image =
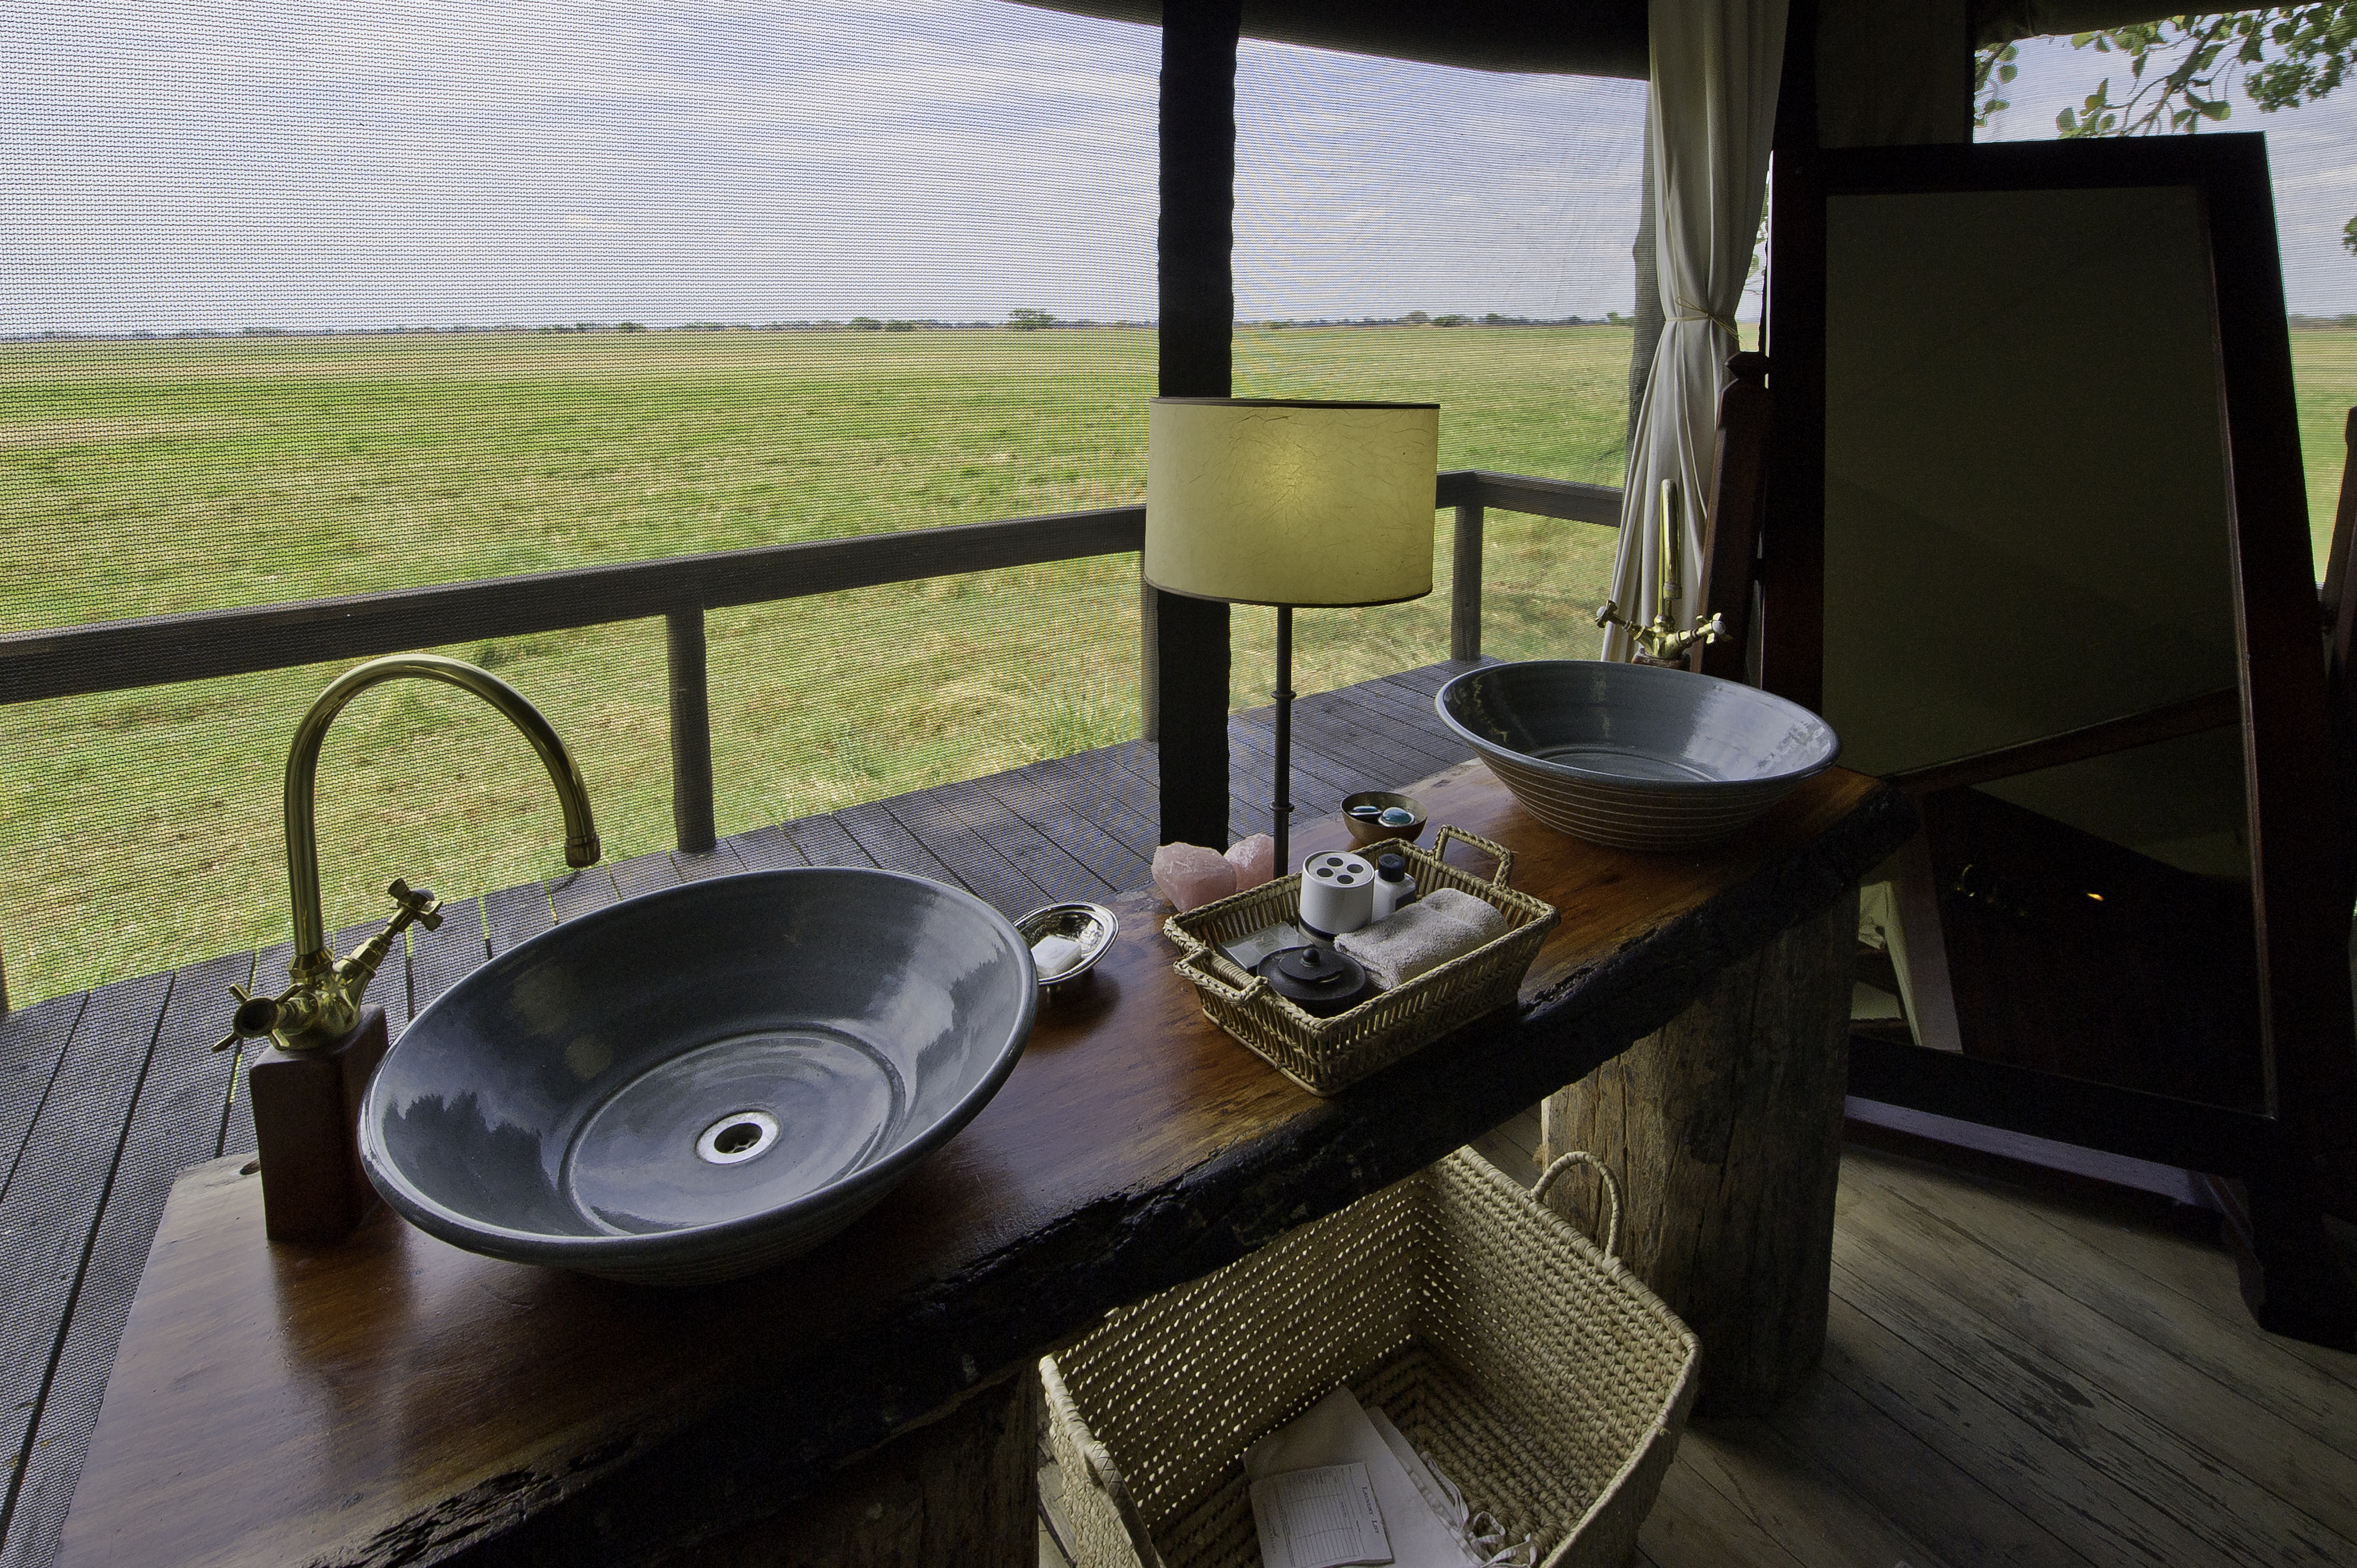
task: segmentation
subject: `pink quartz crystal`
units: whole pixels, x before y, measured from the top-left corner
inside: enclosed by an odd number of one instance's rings
[[[1226,851],[1225,858],[1234,869],[1236,891],[1244,891],[1268,883],[1275,874],[1274,840],[1267,833],[1255,833],[1239,841]]]
[[[1156,850],[1152,864],[1153,879],[1158,891],[1178,911],[1185,912],[1235,892],[1238,883],[1236,868],[1219,852],[1204,846],[1184,843],[1165,843]]]

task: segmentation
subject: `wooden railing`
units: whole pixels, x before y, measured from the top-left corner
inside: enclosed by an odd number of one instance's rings
[[[97,693],[663,616],[665,619],[675,840],[683,850],[701,854],[716,842],[704,621],[707,609],[1142,550],[1145,508],[1131,506],[708,553],[343,596],[74,626],[0,636],[0,704]],[[1480,656],[1482,521],[1491,509],[1617,527],[1622,493],[1613,487],[1459,469],[1437,476],[1435,507],[1456,512],[1449,657],[1462,660]],[[5,967],[0,965],[0,1013],[7,1008]]]

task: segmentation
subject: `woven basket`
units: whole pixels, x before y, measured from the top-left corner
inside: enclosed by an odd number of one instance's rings
[[[1300,878],[1298,872],[1171,918],[1164,929],[1183,952],[1177,972],[1197,986],[1205,1015],[1312,1094],[1331,1095],[1471,1021],[1515,1002],[1522,980],[1558,916],[1553,906],[1507,886],[1513,857],[1504,847],[1451,826],[1441,826],[1428,853],[1402,839],[1360,846],[1355,852],[1371,861],[1387,852],[1403,854],[1422,894],[1450,886],[1484,899],[1503,913],[1509,930],[1480,947],[1329,1018],[1313,1016],[1232,962],[1221,950],[1269,927],[1298,918]],[[1451,839],[1469,844],[1496,858],[1496,872],[1488,882],[1447,864],[1441,856]]]
[[[1559,1158],[1530,1194],[1465,1150],[1413,1176],[1297,1230],[1221,1271],[1111,1315],[1102,1328],[1039,1366],[1078,1568],[1250,1568],[1261,1560],[1243,1466],[1244,1450],[1347,1381],[1364,1404],[1380,1405],[1411,1443],[1460,1487],[1469,1507],[1494,1514],[1512,1541],[1534,1536],[1545,1568],[1621,1568],[1674,1454],[1695,1393],[1696,1339],[1616,1258],[1620,1197],[1608,1171],[1582,1153]],[[1603,1252],[1542,1203],[1547,1187],[1574,1162],[1604,1175],[1611,1212]]]

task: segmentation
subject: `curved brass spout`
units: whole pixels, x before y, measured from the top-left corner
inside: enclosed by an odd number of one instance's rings
[[[393,940],[412,920],[438,925],[438,901],[397,881],[391,891],[402,910],[384,932],[339,964],[325,941],[316,835],[315,801],[317,760],[327,732],[340,711],[361,692],[390,679],[411,677],[444,682],[479,696],[512,722],[538,753],[560,798],[565,823],[566,864],[577,868],[595,865],[602,854],[581,773],[565,746],[542,714],[512,687],[479,667],[436,655],[404,654],[372,660],[348,671],[325,689],[301,721],[290,750],[285,778],[285,812],[295,956],[289,965],[293,986],[279,998],[241,995],[232,1038],[270,1035],[289,1050],[331,1044],[357,1023],[361,994]]]

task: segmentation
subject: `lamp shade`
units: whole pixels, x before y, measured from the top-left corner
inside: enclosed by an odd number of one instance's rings
[[[1363,606],[1413,599],[1432,592],[1438,405],[1203,398],[1157,398],[1150,404],[1144,576],[1157,589],[1211,600],[1297,607]]]

